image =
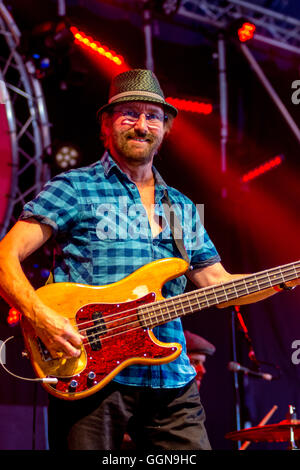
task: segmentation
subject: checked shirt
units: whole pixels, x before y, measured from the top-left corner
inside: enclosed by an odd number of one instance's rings
[[[183,228],[184,244],[192,266],[197,267],[204,267],[220,261],[220,257],[202,225],[195,205],[185,196],[165,183],[155,168],[155,213],[161,218],[163,230],[158,236],[153,237],[146,212],[142,204],[137,187],[119,167],[106,151],[101,160],[85,168],[75,169],[58,175],[49,182],[35,199],[25,204],[20,220],[33,218],[41,223],[51,226],[56,246],[53,273],[55,282],[73,282],[94,285],[105,285],[118,281],[149,262],[162,258],[181,257],[173,238],[168,221],[167,209],[162,202],[166,191]],[[167,364],[151,366],[143,365],[132,365],[120,372],[114,379],[122,384],[158,388],[176,388],[186,385],[196,374],[188,360],[181,320],[178,318],[153,329],[155,335],[161,342],[179,342],[183,347],[183,353],[174,361]],[[186,284],[185,275],[166,283],[163,289],[164,298],[180,294],[184,291]]]

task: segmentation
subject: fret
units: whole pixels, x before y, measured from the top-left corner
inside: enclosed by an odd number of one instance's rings
[[[231,282],[231,284],[226,290],[226,286],[224,284],[223,287],[225,293],[226,299],[226,301],[227,301],[237,297],[237,293],[235,287],[234,282]],[[227,290],[227,294],[226,291]]]
[[[187,298],[189,306],[190,312],[193,312],[193,307],[192,307],[189,297],[191,296],[187,296]]]
[[[160,313],[159,318],[161,319],[165,319],[166,311],[168,314],[168,310],[167,303],[164,304],[167,306],[162,308],[161,304],[160,306],[159,304]],[[156,315],[156,319],[157,321],[157,317]]]
[[[138,309],[138,313],[140,318],[140,322],[142,327],[147,327],[147,320],[146,315],[148,314],[147,309],[148,311],[148,307],[144,306],[146,307],[139,307]]]
[[[271,288],[272,286],[273,285],[268,272],[267,273],[268,278],[269,282]]]
[[[223,284],[223,289],[226,299],[226,301],[228,301],[228,297],[226,292],[226,288]]]
[[[207,301],[203,302],[201,303],[200,297],[202,297],[202,295],[199,295],[199,297],[196,293],[196,295],[193,295],[194,300],[197,302],[198,309],[202,309],[200,308],[206,305],[207,307]],[[196,309],[191,310],[193,311]]]
[[[254,276],[255,281],[259,290],[261,287],[256,276]]]
[[[215,298],[217,302],[218,304],[219,302],[219,300],[216,294],[214,287],[210,288],[212,289],[214,296],[215,294]]]
[[[205,302],[204,302],[200,304],[201,306],[205,307],[205,303],[206,303],[206,306],[209,307],[209,305],[210,305],[208,300],[207,297],[205,289],[203,291],[202,289],[200,296],[202,293],[205,297]]]
[[[294,265],[293,268],[294,272],[296,275],[297,278],[299,276],[299,272],[298,274]]]
[[[168,309],[168,314],[169,320],[172,320],[172,316],[170,311]],[[175,303],[173,302],[172,302],[173,304]]]
[[[245,278],[244,281],[247,293],[247,295],[253,293],[257,292],[257,288],[256,286],[257,280],[256,278],[254,283],[253,278],[252,276],[249,276],[249,279]]]
[[[281,268],[279,268],[281,276],[282,276],[282,280],[284,283],[286,279],[285,278],[282,272]]]

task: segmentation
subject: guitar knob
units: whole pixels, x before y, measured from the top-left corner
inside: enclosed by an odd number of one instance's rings
[[[73,390],[73,393],[76,389],[78,385],[78,382],[77,381],[73,379],[73,381],[72,379],[69,385],[69,391],[72,392]]]
[[[90,371],[88,374],[87,379],[90,385],[91,384],[92,384],[96,377],[96,375],[94,371]]]

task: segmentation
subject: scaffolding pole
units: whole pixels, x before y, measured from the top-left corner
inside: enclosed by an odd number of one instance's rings
[[[221,160],[221,173],[223,177],[225,176],[227,169],[227,151],[228,129],[228,112],[227,89],[226,62],[226,45],[223,34],[220,34],[218,40],[218,62],[219,82],[220,116],[220,138]],[[224,185],[224,179],[226,183],[226,179],[227,178],[222,178],[223,184],[221,191],[221,194],[223,198],[227,197],[227,191],[226,184]]]
[[[300,144],[300,131],[293,118],[280,98],[268,79],[262,69],[249,49],[247,45],[241,43],[241,49],[247,60],[255,72],[257,76],[263,85],[273,101],[281,113],[287,123],[294,134]]]

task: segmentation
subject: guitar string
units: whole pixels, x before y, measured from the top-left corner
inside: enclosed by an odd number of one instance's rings
[[[100,339],[100,338],[93,341],[88,341],[83,344],[93,344],[99,341],[103,341],[105,339],[109,339],[124,333],[127,333],[133,331],[142,327],[143,329],[142,325],[139,324],[136,328],[126,329],[122,331],[107,335]],[[166,318],[171,312],[160,312],[160,315],[156,315],[155,318],[156,321],[154,325],[146,325],[149,326],[156,326],[158,325],[157,320],[161,321],[162,320],[166,320]],[[110,332],[119,328],[123,327],[127,327],[141,321],[137,319],[132,322],[127,322],[110,329]],[[183,306],[181,305],[176,306],[175,304],[175,307],[179,307],[184,311],[187,306],[191,311],[190,305]],[[191,305],[192,307],[197,306],[200,310],[199,302],[193,302]],[[129,318],[133,316],[132,314],[131,316],[123,317],[122,319],[124,320]],[[184,314],[189,313],[191,312],[189,310],[188,312],[184,312]],[[211,306],[209,304],[205,306],[207,307]],[[174,312],[176,312],[176,308],[174,310]],[[151,304],[148,305],[151,307]]]
[[[108,320],[119,315],[123,315],[119,320],[124,320],[128,318],[132,317],[136,315],[138,309],[149,308],[154,312],[160,310],[161,306],[170,303],[174,304],[176,301],[176,297],[182,299],[184,296],[184,300],[180,300],[180,305],[177,307],[182,307],[183,302],[188,302],[192,306],[200,306],[200,304],[204,302],[197,299],[198,296],[205,297],[204,304],[206,303],[205,308],[210,306],[209,300],[212,299],[207,299],[207,295],[203,289],[200,289],[194,292],[183,294],[159,301],[155,302],[155,304],[151,303],[151,302],[142,307],[136,307],[126,310],[119,312],[114,313],[105,317],[105,325],[108,325],[118,320],[118,319],[107,321]],[[234,281],[229,281],[229,283],[224,283],[217,286],[218,293],[215,288],[213,293],[208,293],[208,295],[213,295],[217,294],[221,291],[223,298],[225,294],[224,300],[221,300],[220,303],[225,302],[228,300],[232,300],[241,296],[243,296],[243,292],[245,292],[244,296],[245,295],[249,294],[249,289],[242,286],[242,290],[237,290],[240,286],[235,286],[236,293],[240,294],[238,296],[234,295],[232,298],[228,298],[227,294],[225,292],[225,288],[226,284],[230,285]],[[99,319],[98,322],[95,321],[93,326],[88,327],[84,329],[79,329],[80,332],[86,332],[97,327],[97,323],[99,326],[104,319]],[[84,322],[78,324],[77,326],[81,326],[85,324],[91,323],[92,319],[91,320]],[[243,284],[248,277],[248,276],[237,281]],[[134,312],[134,315],[129,315],[124,317],[124,314]],[[196,299],[192,299],[193,305],[188,297],[193,297]],[[211,306],[216,304],[214,298]],[[125,325],[121,325],[114,327],[118,328]],[[212,289],[211,286],[206,289],[208,290]],[[262,288],[263,289],[271,286],[267,286]],[[163,317],[165,313],[161,312]],[[168,314],[173,312],[167,312]],[[168,307],[163,307],[168,309]],[[267,281],[268,283],[271,281]]]
[[[158,311],[162,309],[153,306],[151,303],[145,307],[151,309],[153,317],[155,312],[160,313],[155,315],[156,320],[162,320],[160,319],[168,320],[172,320],[171,314],[176,311],[178,307],[183,311],[187,308],[189,309],[188,312],[184,312],[184,314],[193,312],[192,307],[197,307],[200,311],[201,307],[209,307],[216,304],[215,301],[211,304],[206,298],[204,302],[199,301],[197,297],[192,303],[188,298],[188,305],[186,301],[181,301],[178,305],[174,304],[174,298],[166,299],[172,302],[172,306],[173,310],[169,310],[168,306],[165,312]],[[144,307],[140,308],[138,307],[127,311],[119,312],[117,315],[123,314],[130,311],[136,312],[132,315],[123,316],[119,319],[123,322],[109,330],[112,331],[122,327],[126,327],[131,324],[127,320],[143,312]],[[85,329],[81,329],[80,331],[85,331],[92,330],[97,328],[97,322],[94,322],[94,325],[90,327]],[[232,299],[228,299],[228,297],[221,302],[220,303],[237,298],[243,295],[236,296],[236,294]],[[105,326],[109,325],[109,323],[116,323],[117,319],[115,321],[105,322]],[[101,320],[99,320],[98,325],[101,325]],[[134,320],[135,322],[140,320]],[[147,318],[151,320],[151,318]],[[108,336],[105,337],[108,338]]]
[[[226,286],[232,287],[240,289],[240,286],[244,292],[245,286],[245,280],[250,281],[253,276],[249,275],[242,278],[231,281],[214,286],[210,286],[196,290],[191,293],[190,292],[178,295],[171,298],[165,299],[160,300],[155,302],[155,305],[164,304],[171,301],[175,300],[180,297],[181,298],[188,297],[194,295],[213,295],[218,294],[221,292],[224,296],[224,293]],[[134,311],[139,307],[135,307],[130,309],[108,315],[106,319],[112,318],[118,315]],[[90,323],[93,319],[77,324],[77,326],[81,326]],[[271,287],[273,285],[270,280],[265,281],[270,285],[265,286],[260,290]],[[247,287],[244,295],[241,291],[240,296],[246,295],[250,293],[247,291]],[[274,285],[278,282],[282,281],[280,278],[275,280]],[[256,278],[256,283],[260,282],[260,278]],[[300,276],[300,267],[299,269],[299,273],[295,273]],[[276,275],[282,276],[283,272]],[[292,279],[285,279],[290,280],[294,279],[294,272]],[[238,297],[234,296],[231,300]],[[296,272],[295,268],[292,269]],[[258,292],[257,290],[252,293]],[[237,285],[238,283],[243,285]],[[211,304],[215,306],[215,303]],[[286,275],[288,273],[283,273]],[[209,292],[211,290],[214,292]],[[89,328],[93,328],[94,326]],[[265,279],[265,277],[262,278]]]

